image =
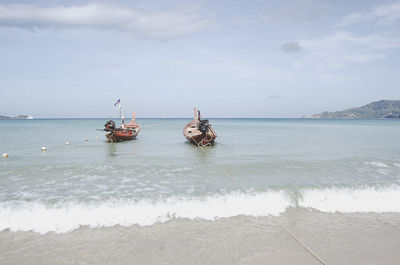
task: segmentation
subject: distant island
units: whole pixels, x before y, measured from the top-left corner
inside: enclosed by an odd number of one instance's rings
[[[365,119],[388,118],[400,118],[400,100],[382,100],[374,102],[365,105],[360,107],[347,109],[342,111],[330,112],[326,111],[322,113],[313,115],[312,118],[340,119]]]
[[[33,119],[35,118],[29,115],[19,115],[14,117],[4,116],[0,115],[0,119]]]

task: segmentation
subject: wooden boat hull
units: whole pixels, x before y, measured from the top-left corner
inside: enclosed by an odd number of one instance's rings
[[[117,130],[113,132],[111,132],[106,135],[107,141],[108,142],[118,142],[125,141],[134,140],[139,132],[139,130],[136,131],[127,129],[128,130],[121,129],[123,130]]]
[[[110,120],[103,126],[107,127],[103,130],[110,132],[106,134],[106,142],[118,142],[131,140],[135,139],[141,129],[140,125],[135,121],[135,113],[134,111],[132,118],[132,119],[128,124],[124,124],[124,120],[122,120],[122,126],[118,128],[115,127],[115,122],[111,120]]]
[[[183,130],[183,133],[186,138],[189,142],[198,146],[205,146],[214,145],[214,142],[217,137],[217,135],[213,128],[209,127],[207,131],[208,132],[202,133],[196,128],[196,122],[197,121],[193,120],[186,125]]]

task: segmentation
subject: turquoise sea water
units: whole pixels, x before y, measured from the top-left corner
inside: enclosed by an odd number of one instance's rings
[[[9,153],[9,158],[0,160],[0,230],[50,232],[68,232],[85,225],[92,227],[121,225],[125,226],[138,225],[145,226],[176,218],[203,219],[209,220],[240,215],[257,216],[278,216],[291,207],[328,212],[400,212],[400,120],[325,120],[303,119],[209,119],[218,136],[215,146],[200,148],[188,143],[181,132],[188,119],[137,119],[143,127],[136,140],[119,143],[106,143],[102,128],[107,119],[38,119],[33,120],[0,120],[0,153]],[[40,151],[43,145],[48,151]]]

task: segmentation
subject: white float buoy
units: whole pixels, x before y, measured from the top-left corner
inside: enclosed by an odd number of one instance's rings
[[[41,147],[41,151],[46,151],[48,149],[45,147]]]
[[[67,141],[66,140],[65,145],[69,146],[67,145],[70,145],[70,143],[71,142]]]
[[[84,141],[87,142],[89,140],[86,138],[84,138]]]
[[[8,154],[7,153],[3,153],[2,156],[4,158],[8,158]]]
[[[97,137],[96,135],[96,139],[99,139],[98,135]]]

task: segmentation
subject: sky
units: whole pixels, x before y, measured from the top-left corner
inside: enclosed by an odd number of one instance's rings
[[[149,1],[6,1],[0,0],[0,115],[14,116],[24,114],[40,118],[51,118],[118,117],[118,110],[113,104],[120,98],[126,118],[135,110],[137,118],[162,117],[192,117],[192,107],[199,107],[203,117],[298,117],[359,106],[382,99],[400,99],[400,1],[372,1],[368,0],[350,1],[297,0],[209,1]]]

